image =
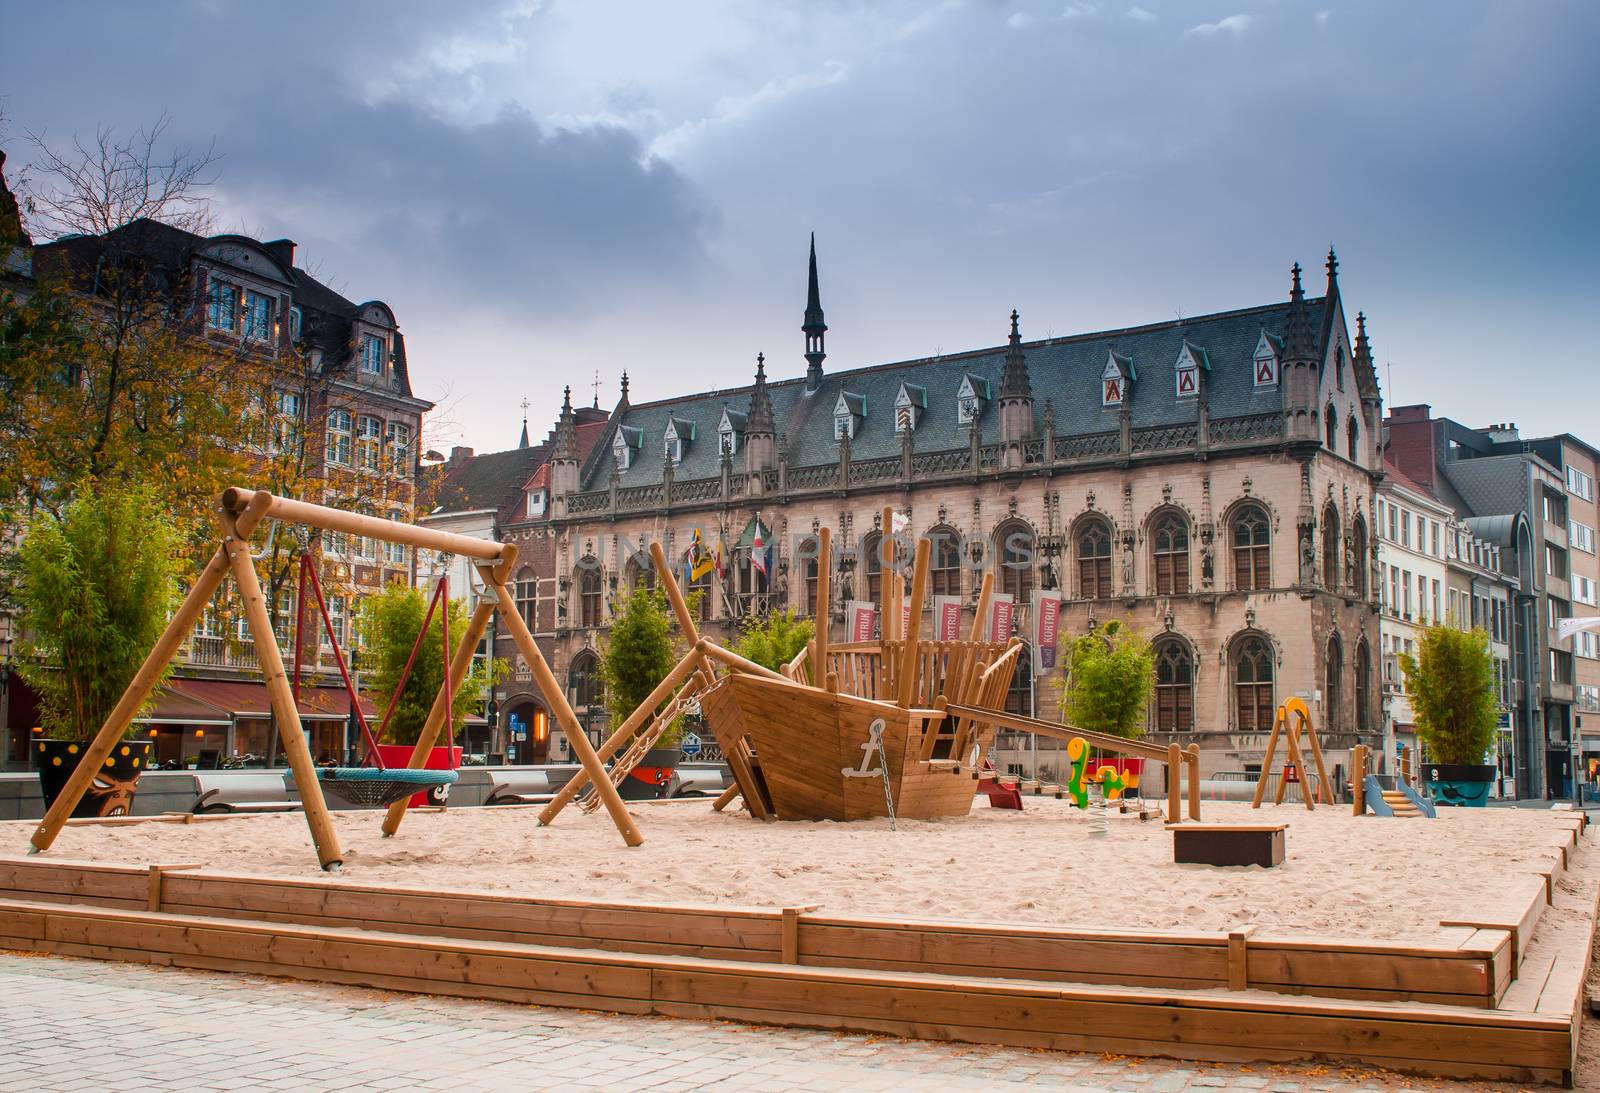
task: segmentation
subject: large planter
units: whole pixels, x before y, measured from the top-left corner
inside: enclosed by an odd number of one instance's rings
[[[116,744],[71,814],[76,818],[121,816],[130,814],[139,775],[148,767],[152,746],[151,742],[124,740]],[[46,739],[34,741],[36,764],[45,805],[51,808],[88,748],[88,742]]]
[[[423,765],[426,770],[454,770],[460,767],[462,748],[453,745],[448,747],[433,747]],[[414,747],[410,745],[391,745],[379,744],[378,749],[383,765],[387,768],[404,768],[409,766]],[[408,807],[415,808],[447,805],[450,785],[439,785],[414,794],[409,798]]]
[[[1435,804],[1465,807],[1485,807],[1489,792],[1498,774],[1498,768],[1493,765],[1445,764],[1428,763],[1422,767],[1423,780],[1430,791]]]
[[[681,758],[681,748],[675,745],[669,748],[658,748],[650,749],[619,787],[620,796],[627,800],[650,800],[664,798],[668,792],[673,774]]]

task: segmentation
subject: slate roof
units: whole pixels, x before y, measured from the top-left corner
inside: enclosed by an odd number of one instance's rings
[[[1211,419],[1283,411],[1282,387],[1255,388],[1252,356],[1263,330],[1278,340],[1284,336],[1290,304],[1286,302],[1150,325],[1022,343],[1033,391],[1035,418],[1042,426],[1045,399],[1052,400],[1058,436],[1111,432],[1119,429],[1118,408],[1102,408],[1100,378],[1111,352],[1130,359],[1138,376],[1126,398],[1134,429],[1193,422],[1197,413],[1196,399],[1175,397],[1175,366],[1184,340],[1203,350],[1211,366],[1205,382]],[[929,405],[911,438],[916,451],[956,450],[968,445],[968,428],[957,420],[957,393],[967,373],[998,391],[1007,345],[992,348],[827,373],[816,391],[807,395],[803,378],[768,383],[778,433],[784,437],[791,467],[827,464],[838,459],[839,444],[833,438],[833,410],[842,392],[862,397],[867,408],[851,442],[852,460],[900,456],[901,440],[894,430],[894,401],[902,382],[925,388]],[[720,462],[715,430],[725,407],[740,413],[749,409],[750,386],[623,406],[611,425],[640,429],[643,444],[631,467],[619,476],[623,487],[658,483],[662,478],[662,442],[668,417],[701,423],[700,439],[686,444],[682,461],[673,471],[676,482],[717,476]],[[580,490],[604,489],[612,470],[610,431],[583,468]],[[989,400],[980,418],[980,444],[999,443],[999,415],[996,401]],[[1320,296],[1305,301],[1312,316],[1325,302]]]
[[[488,510],[499,511],[520,498],[522,490],[549,457],[549,445],[541,445],[473,456],[459,462],[430,469],[441,477],[436,498],[430,514],[434,516]]]
[[[141,262],[164,278],[166,286],[179,286],[196,252],[211,239],[155,220],[140,219],[104,236],[69,236],[34,248],[39,266],[64,265],[81,285],[91,286],[95,270],[105,255],[112,254],[119,260]],[[231,237],[263,250],[290,282],[292,303],[301,309],[301,337],[306,343],[322,350],[326,367],[349,368],[354,366],[353,323],[364,306],[353,302],[298,267],[286,267],[261,241],[242,236]],[[413,396],[403,335],[398,329],[392,331],[392,351],[399,392],[408,398]]]
[[[1530,503],[1527,463],[1537,457],[1530,454],[1510,454],[1448,461],[1440,466],[1442,473],[1474,516],[1485,516],[1526,512]]]

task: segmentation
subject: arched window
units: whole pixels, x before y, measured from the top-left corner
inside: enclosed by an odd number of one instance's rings
[[[1351,591],[1356,598],[1364,600],[1368,597],[1368,545],[1366,524],[1364,518],[1358,515],[1353,522],[1351,537],[1351,551],[1353,562],[1349,576]]]
[[[1180,595],[1189,592],[1189,545],[1187,521],[1180,513],[1170,511],[1158,517],[1153,526],[1151,535],[1154,588],[1156,595]]]
[[[1240,640],[1235,647],[1233,659],[1237,730],[1241,732],[1267,732],[1271,730],[1275,711],[1273,681],[1274,665],[1272,652],[1267,642],[1259,636],[1250,636]]]
[[[712,616],[711,570],[709,569],[697,578],[692,577],[693,567],[693,547],[681,556],[683,583],[683,594],[687,600],[698,594],[698,616],[701,622],[709,620]]]
[[[1234,566],[1234,587],[1239,590],[1264,590],[1270,587],[1270,524],[1264,510],[1255,505],[1243,505],[1236,511],[1231,522]]]
[[[1002,524],[994,534],[995,554],[998,564],[997,579],[998,591],[1012,595],[1014,612],[1026,609],[1034,587],[1035,539],[1031,528],[1021,520],[1011,520]]]
[[[1020,651],[1005,702],[1005,710],[1011,713],[1026,716],[1033,716],[1035,712],[1032,707],[1032,661],[1030,649],[1025,645]]]
[[[882,599],[883,537],[880,532],[873,532],[867,536],[863,542],[860,562],[865,582],[866,599],[874,603],[881,603]]]
[[[642,587],[653,591],[656,586],[656,573],[654,565],[647,556],[637,554],[628,561],[626,568],[627,587],[632,591]]]
[[[602,624],[603,592],[602,574],[598,560],[591,556],[587,556],[579,562],[579,625],[583,627],[598,627]]]
[[[1112,596],[1111,571],[1111,529],[1107,522],[1099,518],[1091,518],[1081,523],[1075,538],[1079,575],[1079,597],[1086,599],[1106,599]]]
[[[939,526],[929,530],[926,537],[931,540],[930,595],[958,597],[960,593],[960,536],[954,529],[948,526]]]
[[[573,658],[568,675],[568,687],[573,707],[579,711],[599,704],[601,700],[598,672],[599,663],[595,652],[586,649],[581,651]]]
[[[1333,633],[1327,645],[1324,669],[1323,714],[1329,732],[1338,732],[1343,726],[1342,690],[1344,670],[1342,647],[1338,634]]]
[[[1369,646],[1363,637],[1357,642],[1354,669],[1355,724],[1358,733],[1365,734],[1371,732],[1371,720],[1369,707],[1371,692],[1371,660]]]
[[[818,540],[814,538],[808,538],[800,544],[799,554],[803,561],[803,567],[805,591],[805,600],[804,609],[807,616],[815,616],[817,607],[819,564],[818,553],[819,549]]]
[[[1356,417],[1352,414],[1347,423],[1347,456],[1353,461],[1358,461],[1359,429]]]
[[[1338,426],[1338,415],[1333,405],[1329,403],[1325,410],[1326,446],[1331,451],[1337,452]]]
[[[1337,591],[1341,584],[1339,572],[1342,564],[1341,533],[1339,515],[1335,507],[1330,503],[1323,512],[1322,544],[1323,552],[1323,585],[1329,591]]]
[[[1187,644],[1175,637],[1158,641],[1155,648],[1155,672],[1156,684],[1155,727],[1157,732],[1188,732],[1193,728],[1194,661]]]
[[[537,579],[535,572],[531,567],[523,567],[516,575],[514,592],[518,612],[531,632],[537,632],[539,628],[536,623]]]

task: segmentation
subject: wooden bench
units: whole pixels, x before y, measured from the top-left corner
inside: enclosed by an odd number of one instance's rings
[[[1288,824],[1223,824],[1186,823],[1166,825],[1174,836],[1174,860],[1178,863],[1192,863],[1222,866],[1238,866],[1257,865],[1271,868],[1283,862],[1285,854],[1285,830]]]

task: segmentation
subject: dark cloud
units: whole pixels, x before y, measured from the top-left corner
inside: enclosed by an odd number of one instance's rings
[[[37,6],[0,16],[9,51],[0,91],[13,124],[64,132],[144,122],[165,109],[196,140],[215,134],[224,157],[218,207],[243,229],[294,237],[317,270],[353,296],[387,298],[406,327],[421,385],[455,381],[468,437],[482,447],[515,435],[517,397],[552,406],[563,381],[630,369],[636,398],[745,382],[758,348],[776,375],[798,372],[806,232],[818,230],[832,367],[1000,342],[1011,306],[1021,307],[1029,336],[1093,329],[1256,303],[1285,293],[1291,260],[1317,267],[1329,241],[1340,245],[1347,301],[1370,312],[1380,354],[1395,365],[1393,395],[1475,421],[1513,417],[1547,431],[1577,427],[1565,408],[1600,400],[1600,368],[1582,323],[1600,290],[1591,257],[1600,241],[1600,67],[1600,6],[1583,0],[1418,0],[1048,2],[938,3],[777,0],[732,13],[710,0],[669,5],[517,0],[418,1],[259,8],[194,3]],[[1501,395],[1507,364],[1537,359],[1564,398]]]

